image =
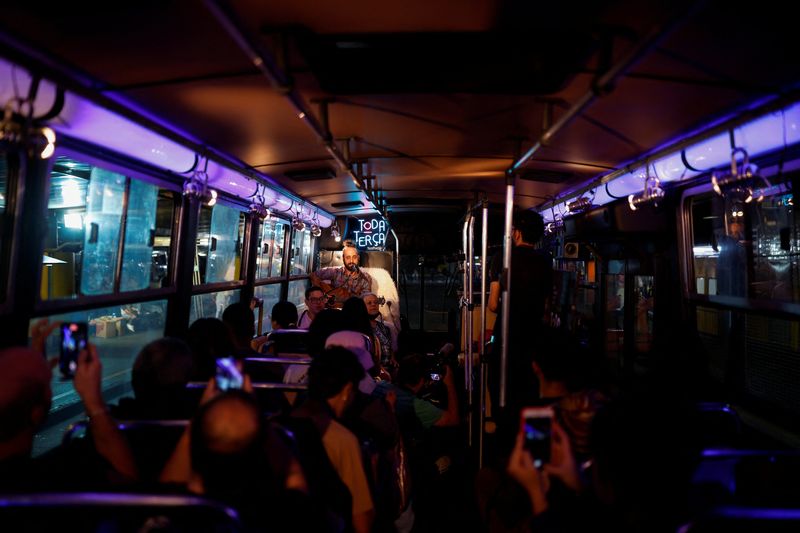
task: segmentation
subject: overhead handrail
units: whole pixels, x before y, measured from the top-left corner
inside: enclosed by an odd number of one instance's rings
[[[299,91],[293,87],[290,77],[279,67],[278,62],[271,53],[257,43],[249,34],[228,3],[222,0],[206,0],[205,4],[219,22],[243,52],[247,55],[251,62],[289,102],[294,108],[298,117],[307,125],[323,144],[325,148],[342,169],[349,175],[355,185],[365,196],[370,202],[375,210],[380,212],[377,201],[365,185],[363,179],[354,172],[350,163],[342,152],[337,146],[329,130],[320,123],[305,103]]]
[[[290,357],[249,357],[244,359],[245,363],[251,362],[260,363],[277,363],[286,364],[311,365],[312,359],[308,357],[300,357],[296,358]]]
[[[261,382],[255,382],[251,384],[253,389],[260,390],[276,390],[299,391],[308,390],[308,384],[291,384],[283,383]],[[201,381],[188,382],[186,386],[187,389],[203,389],[207,387],[207,382]]]
[[[616,79],[623,75],[660,42],[677,24],[680,20],[686,17],[687,13],[679,13],[665,23],[656,25],[619,61],[593,82],[590,88],[553,124],[544,132],[529,150],[515,161],[507,170],[508,175],[516,172],[524,164],[541,148],[549,143],[552,137],[579,115],[600,96],[610,92]]]
[[[488,305],[487,298],[487,263],[488,241],[488,200],[484,197],[481,203],[482,214],[481,273],[481,310],[479,356],[480,365],[479,378],[479,413],[478,454],[479,468],[483,467],[483,450],[484,434],[485,412],[486,407],[485,403],[487,384],[487,374],[486,369],[487,365],[485,349],[486,343],[485,335],[486,329],[486,314]]]

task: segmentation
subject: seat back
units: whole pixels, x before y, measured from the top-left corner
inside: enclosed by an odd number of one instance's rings
[[[800,490],[796,481],[800,476],[800,450],[757,450],[707,449],[702,452],[702,457],[693,477],[693,498],[696,506],[701,508],[707,505],[733,505],[753,507],[785,507],[790,508],[800,504]]]
[[[732,448],[739,447],[742,443],[742,424],[737,412],[730,404],[714,402],[702,402],[697,404],[697,411],[699,426],[701,430],[701,445],[706,448],[716,447],[714,448],[725,447]]]
[[[800,531],[800,508],[766,508],[754,507],[722,506],[713,509],[694,520],[685,531],[695,533],[716,532],[737,533],[753,532],[764,533],[793,532]]]
[[[130,420],[118,422],[118,427],[128,443],[137,465],[141,481],[145,483],[156,483],[160,473],[175,448],[179,439],[189,424],[189,420]],[[92,448],[91,439],[87,439],[88,431],[88,423],[83,420],[69,426],[62,439],[62,446],[73,446],[79,441],[83,441]]]
[[[291,358],[309,358],[308,333],[308,329],[292,329],[290,330],[275,330],[268,334],[267,339],[270,352],[273,356]]]
[[[161,531],[216,531],[235,532],[244,531],[236,511],[212,500],[191,496],[152,494],[107,493],[40,493],[25,495],[0,495],[0,522],[6,531],[51,531],[57,529],[76,531],[112,531],[116,532]]]

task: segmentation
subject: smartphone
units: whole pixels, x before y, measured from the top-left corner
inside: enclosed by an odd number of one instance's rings
[[[86,349],[88,341],[88,327],[86,322],[70,322],[68,323],[63,323],[60,328],[61,332],[61,339],[59,363],[59,367],[63,376],[67,378],[73,377],[77,368],[79,351]]]
[[[216,360],[216,385],[220,390],[225,391],[232,389],[241,389],[243,385],[243,377],[236,365],[234,357],[227,357],[225,358],[220,358]]]
[[[521,415],[521,424],[524,437],[524,443],[525,449],[529,451],[534,461],[534,466],[541,469],[550,459],[550,449],[552,430],[553,409],[549,407],[530,407],[522,410]]]
[[[433,381],[441,381],[441,374],[437,373],[431,373],[430,375],[430,379]]]

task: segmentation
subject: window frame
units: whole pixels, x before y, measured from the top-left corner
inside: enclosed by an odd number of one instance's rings
[[[180,197],[181,187],[174,182],[159,176],[160,172],[154,169],[145,168],[140,164],[104,153],[98,155],[97,150],[93,150],[67,138],[60,138],[61,143],[51,158],[47,168],[47,192],[41,200],[43,204],[43,212],[47,213],[53,164],[58,157],[64,156],[123,175],[126,179],[126,196],[123,200],[124,206],[121,224],[119,246],[124,250],[124,230],[130,180],[135,179],[175,193],[172,217],[172,232],[174,236],[181,214]],[[37,291],[34,309],[34,316],[41,316],[75,310],[82,310],[122,303],[138,303],[167,298],[177,291],[172,281],[177,250],[177,239],[172,238],[170,244],[170,253],[167,279],[170,286],[153,289],[149,288],[133,291],[120,291],[119,287],[123,254],[118,257],[118,263],[115,267],[114,292],[101,295],[84,295],[79,293],[73,298],[66,298],[51,300],[43,300]],[[38,255],[43,254],[45,245],[44,240],[38,244]],[[38,286],[41,282],[41,273],[37,273]]]
[[[800,314],[800,303],[794,302],[750,298],[749,296],[736,296],[700,294],[696,292],[693,244],[693,235],[692,200],[713,192],[712,187],[708,179],[708,174],[698,177],[701,182],[683,189],[679,205],[680,212],[678,219],[681,225],[678,229],[679,249],[681,256],[681,279],[683,298],[692,309],[698,306],[710,307],[718,309],[743,311],[781,318],[789,318],[796,319]],[[784,178],[792,182],[793,176],[789,175]]]

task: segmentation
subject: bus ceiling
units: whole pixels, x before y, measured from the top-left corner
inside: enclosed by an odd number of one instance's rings
[[[173,161],[180,173],[196,154],[240,175],[238,179],[218,178],[240,197],[277,194],[289,199],[288,211],[308,209],[329,224],[331,215],[390,214],[394,207],[405,212],[433,203],[474,202],[478,196],[503,204],[506,173],[511,170],[517,176],[515,204],[554,213],[590,192],[610,200],[644,189],[640,170],[661,159],[680,156],[692,139],[698,147],[745,123],[725,121],[749,112],[749,120],[783,112],[778,141],[758,149],[767,154],[795,141],[797,86],[800,76],[800,58],[784,52],[794,48],[792,21],[775,15],[768,2],[741,13],[719,0],[695,2],[614,1],[574,5],[513,0],[464,3],[456,0],[381,3],[317,1],[265,2],[208,0],[202,3],[140,2],[127,5],[55,4],[44,10],[29,2],[6,2],[0,33],[0,57],[68,92],[62,115],[48,122],[70,136],[79,126],[71,93],[159,135],[186,150],[187,158]],[[4,70],[0,88],[4,105],[19,95],[18,72]],[[741,134],[733,144],[714,148],[721,153],[759,141]],[[604,184],[619,177],[617,192]],[[711,166],[726,166],[729,153]],[[105,138],[86,138],[89,143],[107,143]],[[669,170],[652,165],[655,174]]]

